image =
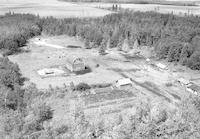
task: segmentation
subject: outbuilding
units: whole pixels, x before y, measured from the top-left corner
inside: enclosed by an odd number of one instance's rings
[[[168,69],[167,66],[161,63],[157,63],[156,66],[161,69],[166,70]]]
[[[177,80],[182,86],[186,86],[190,84],[191,82],[190,81],[183,78],[180,78]]]
[[[71,72],[75,72],[82,71],[86,69],[86,66],[83,59],[81,58],[74,58],[76,59],[71,60],[73,59],[68,59],[66,65],[66,66]]]
[[[131,82],[130,78],[123,78],[125,79],[120,79],[116,81],[115,86],[118,88],[125,86],[132,86],[132,80]]]

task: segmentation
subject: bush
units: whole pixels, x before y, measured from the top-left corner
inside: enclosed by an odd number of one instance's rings
[[[87,90],[91,88],[88,84],[84,83],[79,83],[75,88],[75,90],[79,91],[83,91]]]
[[[50,106],[48,106],[45,104],[41,104],[40,106],[35,109],[34,113],[38,122],[41,122],[39,123],[52,119],[53,117],[53,112]]]
[[[61,127],[55,129],[56,135],[58,135],[66,133],[69,129],[70,128],[66,125],[62,125]]]
[[[188,61],[187,65],[192,69],[195,70],[200,70],[200,51],[197,51],[193,53],[193,54]]]
[[[174,85],[170,82],[169,82],[165,84],[167,86],[165,87],[170,87]]]

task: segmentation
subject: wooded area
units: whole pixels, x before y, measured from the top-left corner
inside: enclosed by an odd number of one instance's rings
[[[41,33],[41,29],[39,25],[37,24],[40,18],[30,14],[18,14],[8,13],[4,16],[0,16],[0,49],[4,51],[4,55],[9,55],[15,53],[19,51],[18,47],[23,47],[27,42],[28,39],[32,38],[32,37],[40,34]]]
[[[87,47],[91,48],[96,47],[100,47],[101,45],[106,43],[111,48],[116,47],[120,48],[123,43],[127,42],[132,47],[136,39],[142,47],[143,44],[150,47],[154,47],[158,57],[161,59],[166,59],[170,62],[178,62],[191,68],[191,69],[198,70],[200,69],[200,48],[199,44],[200,32],[200,18],[196,16],[189,16],[179,17],[172,14],[162,14],[151,12],[141,13],[143,12],[136,12],[126,11],[116,14],[108,15],[102,18],[92,19],[78,19],[74,18],[61,20],[50,18],[43,19],[43,32],[47,34],[53,35],[57,35],[66,34],[70,36],[78,36],[85,41]]]

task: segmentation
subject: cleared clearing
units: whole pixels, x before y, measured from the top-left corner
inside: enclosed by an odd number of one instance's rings
[[[185,88],[181,87],[181,84],[176,83],[178,78],[182,77],[188,79],[193,79],[190,77],[198,77],[200,73],[185,68],[168,64],[169,70],[164,70],[160,69],[147,62],[144,57],[136,55],[133,53],[125,53],[118,51],[114,49],[110,50],[107,50],[108,54],[104,56],[100,56],[97,49],[83,49],[83,43],[74,38],[72,38],[65,36],[54,36],[56,37],[41,36],[39,40],[38,38],[31,39],[28,45],[30,52],[14,55],[9,57],[11,61],[18,63],[21,70],[24,76],[29,78],[31,82],[35,83],[39,89],[48,88],[50,84],[54,87],[59,86],[60,88],[64,84],[68,85],[72,82],[76,84],[83,82],[90,84],[105,84],[103,83],[113,84],[117,80],[124,78],[131,78],[134,88],[143,92],[150,97],[158,97],[164,99],[169,102],[176,102],[181,99],[181,98],[185,92]],[[66,65],[66,61],[73,58],[83,58],[85,61],[87,66],[91,68],[91,72],[81,75],[72,74],[55,76],[50,77],[46,78],[42,78],[37,72],[44,69],[49,69],[57,67],[62,67],[58,69],[63,69]],[[169,83],[173,84],[170,88],[165,86]],[[199,85],[199,80],[197,79],[194,81]],[[159,60],[154,62],[160,62]]]
[[[183,77],[187,79],[191,79],[191,77],[195,77],[197,85],[199,81],[198,79],[199,73],[185,68],[166,63],[164,64],[169,67],[166,71],[154,66],[141,55],[136,55],[133,53],[125,53],[115,49],[107,50],[108,55],[100,56],[97,49],[87,49],[83,48],[83,43],[77,39],[66,36],[57,36],[53,37],[45,36],[39,36],[41,37],[31,39],[27,45],[30,51],[26,53],[22,53],[10,56],[9,57],[10,60],[18,64],[24,76],[30,79],[27,84],[31,82],[35,83],[39,89],[48,89],[50,84],[54,87],[58,86],[61,87],[65,84],[68,86],[73,81],[75,85],[82,82],[92,85],[97,84],[112,84],[117,80],[124,78],[130,78],[133,84],[134,85],[123,88],[109,87],[96,88],[94,87],[90,90],[78,92],[74,91],[72,97],[70,91],[54,92],[51,97],[48,97],[41,101],[45,101],[54,111],[54,116],[51,122],[52,126],[59,126],[65,123],[69,122],[68,116],[73,113],[74,109],[80,102],[86,115],[90,117],[89,119],[95,121],[100,113],[101,118],[111,118],[117,114],[127,115],[135,113],[136,110],[135,105],[141,102],[141,100],[146,100],[153,105],[163,102],[166,103],[167,107],[173,109],[180,101],[184,96],[189,95],[185,88],[177,82],[178,78]],[[74,57],[79,57],[85,59],[85,64],[91,68],[91,72],[82,75],[70,74],[65,76],[61,70],[66,66],[67,60]],[[38,73],[38,71],[42,71],[47,69],[48,73],[54,72],[62,75],[56,75],[46,78],[42,78]],[[151,59],[151,62],[164,62]],[[172,86],[165,86],[170,83]],[[51,47],[53,46],[60,46],[58,47]]]

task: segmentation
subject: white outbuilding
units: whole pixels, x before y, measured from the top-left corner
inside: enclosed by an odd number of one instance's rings
[[[131,82],[130,78],[123,78],[125,79],[120,79],[116,81],[115,86],[118,88],[125,86],[129,86],[128,85],[132,86],[132,80]]]

